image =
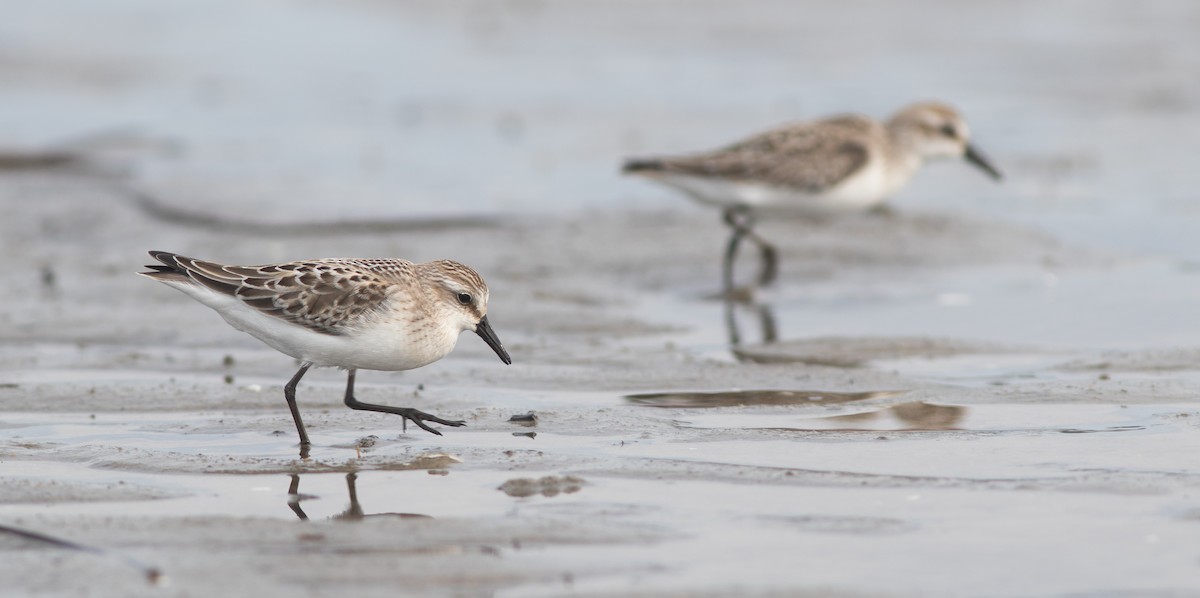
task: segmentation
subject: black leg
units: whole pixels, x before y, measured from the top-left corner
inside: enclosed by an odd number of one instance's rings
[[[356,370],[351,368],[348,372],[348,380],[344,402],[350,409],[396,414],[404,418],[403,429],[406,433],[406,421],[411,421],[423,429],[436,435],[442,435],[439,431],[428,426],[423,422],[428,421],[454,427],[465,426],[465,422],[448,420],[410,408],[402,408],[364,403],[357,400],[353,395]]]
[[[743,208],[734,207],[726,210],[723,215],[725,223],[731,228],[731,234],[724,257],[723,270],[723,289],[727,296],[731,296],[735,290],[734,281],[734,269],[739,245],[749,231],[747,224],[750,217],[748,212]]]
[[[732,296],[735,290],[734,281],[734,267],[739,245],[745,235],[745,231],[741,229],[734,229],[729,239],[724,258],[723,267],[723,290],[727,296]]]
[[[743,238],[748,238],[758,246],[760,254],[761,266],[758,281],[758,286],[766,286],[776,279],[778,267],[778,259],[776,249],[753,230],[755,222],[753,213],[745,207],[735,207],[727,209],[724,213],[724,221],[733,230],[727,246],[725,255],[723,277],[724,289],[728,296],[735,290],[733,272],[739,245]]]
[[[776,249],[769,243],[756,233],[750,232],[748,237],[759,246],[761,262],[758,286],[766,286],[775,280],[777,275],[778,261]]]
[[[311,445],[296,402],[295,391],[298,384],[301,379],[312,365],[310,362],[305,362],[287,384],[284,389],[285,393],[285,397],[294,420],[300,439],[300,457],[304,459],[308,458]]]

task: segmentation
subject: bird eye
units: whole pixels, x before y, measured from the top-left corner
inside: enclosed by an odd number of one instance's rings
[[[459,293],[457,296],[459,303],[465,305],[470,305],[472,302],[472,296],[467,293]]]
[[[952,124],[946,124],[940,128],[940,132],[947,137],[952,138],[958,138],[958,133],[956,127]]]

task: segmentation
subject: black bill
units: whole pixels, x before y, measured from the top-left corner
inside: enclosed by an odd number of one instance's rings
[[[1001,180],[1004,176],[972,145],[967,143],[964,154],[964,158],[969,162],[983,170],[996,180]]]
[[[475,331],[495,352],[504,363],[510,365],[512,361],[508,353],[503,346],[501,342],[489,323],[486,314],[480,321],[475,329]]]

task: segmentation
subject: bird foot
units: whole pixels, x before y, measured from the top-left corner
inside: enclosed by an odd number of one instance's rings
[[[403,417],[402,429],[406,434],[407,428],[407,422],[411,421],[422,429],[433,434],[441,436],[441,432],[423,423],[428,421],[453,427],[461,427],[466,425],[465,421],[449,420],[411,408],[401,408],[395,413]]]

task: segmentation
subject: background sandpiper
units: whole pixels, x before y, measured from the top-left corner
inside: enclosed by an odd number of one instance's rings
[[[747,237],[759,247],[763,260],[758,284],[768,284],[776,277],[776,249],[752,230],[755,215],[780,211],[815,216],[873,209],[908,182],[927,158],[963,157],[999,181],[1001,174],[970,142],[969,128],[956,110],[942,103],[922,102],[903,108],[885,123],[860,115],[845,115],[781,126],[715,151],[683,156],[627,160],[622,172],[645,176],[681,190],[697,201],[723,209],[724,220],[733,230],[725,255],[724,278],[726,291],[733,289],[732,270],[739,242]]]

